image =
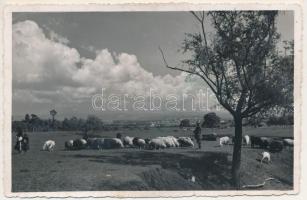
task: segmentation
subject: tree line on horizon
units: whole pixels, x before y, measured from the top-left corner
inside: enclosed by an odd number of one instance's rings
[[[94,115],[90,115],[86,118],[78,118],[74,116],[70,118],[64,118],[63,120],[59,120],[55,119],[55,115],[51,114],[52,118],[50,119],[41,119],[38,115],[34,114],[26,114],[23,120],[12,120],[12,129],[14,133],[20,127],[23,131],[30,132],[34,132],[61,131],[95,131],[104,130],[102,131],[118,130],[119,127],[114,126],[112,127],[108,126],[98,117]],[[249,119],[245,121],[244,126],[261,127],[264,121],[268,126],[277,125],[293,125],[294,121],[292,113],[280,116],[271,116],[267,118],[254,117]],[[210,112],[204,115],[201,126],[204,128],[221,128],[234,127],[234,124],[232,120],[229,120],[224,123],[218,115],[214,112]],[[191,123],[189,119],[184,119],[177,125],[182,128],[185,127],[191,127],[196,125]],[[131,126],[127,125],[126,128],[134,128]]]
[[[51,114],[52,118],[53,119],[43,119],[38,116],[39,115],[33,114],[26,114],[23,120],[13,120],[12,123],[12,128],[13,132],[17,130],[17,129],[21,129],[24,131],[29,132],[33,132],[44,131],[42,132],[51,131],[55,131],[59,130],[66,131],[79,131],[96,130],[100,130],[103,128],[104,124],[100,118],[94,115],[89,115],[86,119],[74,117],[74,116],[70,118],[64,118],[63,120],[59,120],[55,119],[55,115]],[[56,112],[51,112],[54,113]]]

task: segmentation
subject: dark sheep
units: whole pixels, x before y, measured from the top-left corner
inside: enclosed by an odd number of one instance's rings
[[[141,148],[145,148],[146,142],[146,141],[138,137],[135,137],[133,140],[133,145],[136,147]]]
[[[85,149],[87,147],[87,143],[86,140],[82,139],[77,139],[73,141],[73,148],[76,150]]]
[[[268,147],[270,139],[266,137],[260,137],[254,136],[250,136],[251,147],[254,148],[257,146],[260,148],[266,149]]]
[[[278,140],[274,140],[270,142],[269,145],[269,151],[273,153],[280,152],[282,151],[283,147],[283,142]]]
[[[133,145],[137,147],[138,147],[138,141],[140,138],[138,137],[134,137],[133,140]]]
[[[289,146],[287,147],[293,147],[294,145],[294,140],[289,138],[284,138],[283,141],[284,148],[285,147]]]
[[[97,149],[95,150],[102,148],[101,145],[102,143],[103,145],[103,139],[101,138],[88,138],[87,141],[87,147],[91,149]]]
[[[260,138],[262,142],[262,144],[261,148],[268,149],[269,146],[272,141],[272,139],[267,137],[260,137]]]
[[[150,140],[151,139],[147,138],[145,140],[146,144],[149,144]]]
[[[116,138],[121,139],[122,138],[122,134],[121,133],[117,133],[116,136]]]
[[[255,148],[255,146],[259,146],[259,147],[263,146],[262,139],[261,141],[260,137],[254,136],[252,136],[250,137],[251,141],[251,148]]]
[[[178,138],[178,142],[180,146],[181,147],[194,147],[194,144],[191,138],[187,137],[180,137]]]
[[[105,138],[103,144],[103,149],[110,149],[119,148],[123,148],[124,146],[121,140],[117,138]]]
[[[65,150],[73,150],[73,140],[68,140],[70,141],[66,141],[65,144]]]

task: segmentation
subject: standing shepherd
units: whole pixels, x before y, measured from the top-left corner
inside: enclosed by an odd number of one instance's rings
[[[23,151],[26,152],[29,150],[29,138],[27,134],[23,133],[22,127],[21,129],[20,126],[17,130],[16,139],[16,143],[14,148],[20,153]]]
[[[197,122],[196,125],[196,127],[194,131],[193,130],[194,136],[198,145],[198,148],[201,149],[201,131],[200,122]]]
[[[20,153],[23,151],[23,145],[24,147],[23,143],[23,139],[24,135],[23,136],[23,131],[19,126],[17,129],[16,139],[16,143],[14,148]]]

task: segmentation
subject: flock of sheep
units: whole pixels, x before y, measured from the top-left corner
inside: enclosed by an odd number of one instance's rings
[[[173,136],[158,137],[151,139],[148,138],[144,139],[137,137],[132,137],[126,136],[122,138],[93,138],[69,140],[65,142],[65,150],[74,150],[87,149],[85,148],[92,149],[109,149],[124,148],[135,147],[141,149],[161,149],[175,147],[194,147],[194,143],[190,137],[179,137],[177,138]],[[53,151],[55,147],[55,141],[51,140],[47,140],[43,146],[43,151]]]
[[[271,152],[280,152],[285,147],[293,147],[294,143],[294,140],[289,138],[282,139],[282,140],[275,138],[264,137],[252,136],[245,135],[242,139],[242,143],[245,145],[251,145],[251,148],[255,148],[256,146],[263,149],[267,149]],[[225,137],[221,137],[219,140],[219,145],[222,146],[227,144],[234,143],[234,137],[230,137],[226,136]],[[261,164],[266,159],[268,163],[271,162],[271,156],[269,152],[265,151],[264,150],[261,154],[262,158],[261,159]]]
[[[268,149],[272,151],[279,152],[284,148],[282,147],[293,147],[294,143],[294,140],[289,138],[282,139],[282,140],[275,138],[265,137],[251,136],[245,135],[242,139],[242,143],[245,145],[251,145],[252,148],[256,147],[256,146],[261,148],[264,149]],[[222,146],[228,144],[234,143],[234,137],[225,136],[220,138],[219,139],[219,145]]]
[[[130,148],[149,149],[151,150],[156,149],[174,148],[179,147],[189,147],[193,148],[194,144],[193,140],[189,137],[178,137],[170,136],[158,137],[150,139],[148,138],[144,139],[137,137],[132,137],[126,136],[122,138],[120,135],[115,138],[93,138],[69,140],[65,142],[65,149],[68,150],[93,149],[101,150],[102,149]],[[285,147],[293,147],[294,142],[293,139],[287,138],[280,140],[272,138],[267,137],[263,137],[251,136],[245,135],[242,139],[242,143],[245,145],[249,145],[253,148],[257,146],[263,149],[267,149],[271,152],[279,152]],[[225,136],[219,138],[219,146],[221,147],[229,144],[234,143],[234,137]],[[53,151],[55,147],[55,141],[51,140],[47,140],[43,146],[43,151]],[[271,159],[269,152],[265,151],[261,153],[262,157],[261,162],[266,159],[269,163]],[[213,134],[213,138],[217,139],[216,134]]]

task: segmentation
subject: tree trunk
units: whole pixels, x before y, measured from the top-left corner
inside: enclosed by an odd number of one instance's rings
[[[241,154],[242,136],[242,119],[240,115],[236,115],[234,118],[235,124],[235,136],[233,152],[232,169],[232,179],[234,187],[236,187],[236,189],[239,189],[240,187],[240,172],[241,158]]]

